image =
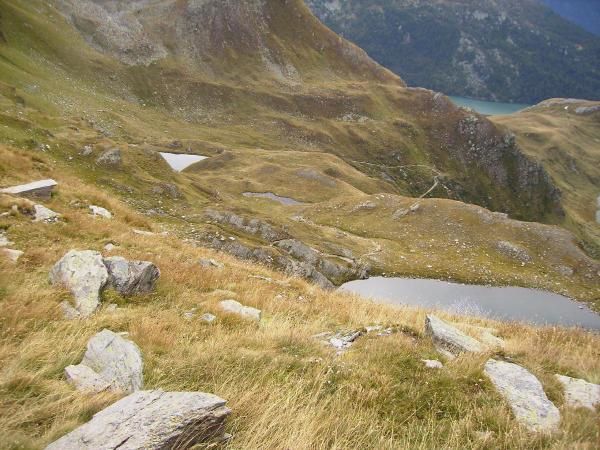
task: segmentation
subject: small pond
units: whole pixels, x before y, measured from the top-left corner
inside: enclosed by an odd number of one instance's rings
[[[457,106],[469,108],[481,114],[488,115],[502,115],[515,113],[530,106],[526,104],[507,103],[483,101],[475,100],[463,97],[451,96],[449,97]]]
[[[340,289],[365,296],[377,302],[398,305],[409,305],[442,310],[457,314],[481,316],[499,320],[518,321],[541,325],[577,326],[600,331],[600,316],[584,306],[564,296],[545,291],[516,287],[499,287],[458,284],[439,280],[373,277],[369,279],[352,281],[342,285]]]
[[[202,160],[207,159],[206,156],[191,154],[179,154],[163,152],[160,152],[160,154],[172,168],[176,171],[180,172],[191,165]]]
[[[260,198],[264,198],[279,202],[284,205],[302,205],[303,203],[296,200],[292,198],[287,197],[279,196],[271,192],[261,193],[245,192],[242,194],[246,197]]]

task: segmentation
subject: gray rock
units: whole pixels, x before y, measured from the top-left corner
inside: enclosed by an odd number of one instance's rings
[[[443,368],[443,364],[440,361],[436,360],[431,360],[423,359],[422,361],[428,369],[441,369]]]
[[[216,268],[220,269],[224,267],[224,265],[223,264],[212,259],[201,258],[198,262],[200,266],[207,268]]]
[[[47,179],[29,183],[24,185],[20,185],[2,189],[0,189],[0,193],[2,193],[27,197],[35,197],[43,199],[49,199],[55,186],[57,186],[57,182],[51,179]]]
[[[129,261],[121,257],[116,256],[103,259],[109,274],[109,284],[120,293],[123,295],[129,295],[147,293],[151,292],[154,288],[156,282],[160,275],[160,271],[153,263],[144,261]]]
[[[81,315],[78,310],[73,307],[69,302],[65,301],[63,301],[60,305],[63,315],[65,319],[70,320],[80,319]]]
[[[5,247],[13,245],[14,243],[8,239],[8,238],[5,233],[0,232],[0,247]]]
[[[262,312],[260,310],[252,307],[245,306],[238,302],[234,300],[226,300],[219,302],[219,307],[224,311],[230,313],[236,314],[244,318],[253,319],[251,320],[260,321]]]
[[[573,378],[557,374],[555,376],[564,387],[566,404],[571,407],[577,408],[582,407],[595,411],[597,406],[600,405],[600,385],[587,382],[585,380]]]
[[[138,391],[122,399],[98,413],[88,422],[48,446],[46,450],[162,450],[180,448],[191,448],[199,444],[225,440],[224,425],[231,410],[225,406],[227,401],[211,394],[196,392]]]
[[[109,243],[105,245],[104,248],[105,251],[110,252],[116,249],[117,247],[116,245],[112,243]]]
[[[16,264],[20,258],[24,253],[23,251],[11,249],[3,248],[1,250],[0,248],[1,253],[11,262]]]
[[[202,315],[200,319],[205,322],[207,323],[211,323],[215,321],[218,318],[214,315],[209,313],[206,313]]]
[[[499,252],[520,262],[525,263],[531,262],[532,258],[525,249],[517,245],[507,241],[500,241],[496,243],[496,247]]]
[[[100,217],[107,219],[112,219],[112,213],[106,209],[105,208],[93,205],[90,205],[89,207],[91,215],[95,217],[99,216]]]
[[[508,402],[515,416],[516,420],[532,431],[541,432],[551,432],[558,428],[560,421],[560,412],[556,407],[547,397],[539,380],[532,374],[521,366],[511,363],[489,359],[485,365],[484,371],[498,391]]]
[[[96,159],[96,163],[100,165],[109,166],[117,166],[121,164],[122,160],[121,156],[121,152],[118,148],[114,148],[105,151]]]
[[[361,330],[355,330],[351,331],[341,332],[336,333],[330,332],[323,332],[312,337],[317,339],[324,344],[332,347],[338,350],[338,352],[342,352],[346,350],[351,347],[356,340],[365,333]]]
[[[105,329],[91,338],[88,342],[86,352],[79,366],[69,366],[66,371],[67,379],[76,386],[85,386],[88,390],[90,381],[104,380],[111,390],[129,392],[140,390],[143,384],[143,363],[140,350],[134,343],[109,330]],[[96,374],[98,378],[90,376],[90,370]]]
[[[90,156],[93,152],[93,148],[91,145],[88,145],[84,146],[80,153],[83,156]]]
[[[437,348],[448,352],[454,355],[466,352],[482,352],[486,349],[480,342],[466,335],[457,329],[433,315],[427,315],[425,323],[425,331],[431,337]]]
[[[42,205],[36,204],[34,207],[34,222],[45,222],[50,223],[58,221],[61,215],[57,213]]]
[[[65,375],[68,383],[74,386],[77,390],[95,393],[101,392],[110,388],[110,383],[103,378],[92,369],[84,365],[80,364],[76,366],[72,365],[65,368]]]
[[[50,280],[53,285],[61,285],[69,289],[74,297],[75,307],[80,314],[84,317],[91,315],[97,308],[100,302],[100,296],[109,279],[108,272],[104,264],[100,253],[93,251],[81,251],[71,250],[60,260],[55,265],[50,273]]]

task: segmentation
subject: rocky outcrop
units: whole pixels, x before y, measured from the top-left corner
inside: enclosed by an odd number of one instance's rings
[[[517,245],[507,241],[500,241],[496,243],[497,250],[502,254],[516,260],[522,263],[526,263],[531,262],[532,258],[528,253],[527,250]]]
[[[218,303],[221,310],[228,313],[234,314],[246,319],[250,319],[259,322],[261,319],[262,312],[258,309],[251,307],[246,306],[234,300],[225,300]]]
[[[160,270],[153,263],[145,261],[129,261],[122,257],[116,256],[105,258],[103,261],[108,270],[109,278],[109,285],[123,295],[129,295],[149,293],[153,290],[156,282],[160,276]]]
[[[47,179],[26,184],[0,189],[0,193],[8,194],[26,197],[34,197],[44,199],[50,199],[53,189],[57,186],[57,182],[51,179]]]
[[[595,411],[596,407],[600,405],[600,385],[587,382],[587,381],[557,374],[555,376],[562,385],[565,392],[565,399],[567,406],[577,408],[582,407]]]
[[[226,401],[214,395],[197,392],[138,391],[122,399],[98,413],[88,422],[48,446],[45,450],[95,450],[99,449],[112,450],[162,450],[180,448],[191,448],[199,444],[223,441],[227,438],[224,432],[225,422],[231,410],[225,406]]]
[[[481,352],[485,351],[485,347],[478,341],[445,322],[433,315],[427,315],[425,323],[425,331],[432,339],[437,348],[444,353],[448,352],[452,355],[458,355],[462,353],[475,352]]]
[[[205,218],[211,222],[230,227],[241,233],[247,234],[258,237],[269,243],[289,238],[290,237],[288,233],[271,225],[264,221],[254,218],[246,218],[231,212],[225,211],[218,211],[211,209],[205,211]]]
[[[532,374],[521,366],[511,363],[490,359],[485,365],[484,371],[498,391],[507,401],[512,410],[516,420],[532,431],[541,432],[549,432],[554,431],[558,428],[560,421],[560,414],[558,409],[547,397],[539,380]]]
[[[103,262],[101,254],[94,251],[81,251],[71,250],[60,260],[54,266],[50,273],[50,280],[53,285],[61,285],[70,290],[73,296],[76,310],[84,317],[88,316],[96,310],[100,302],[100,296],[101,292],[107,284],[109,277],[107,269]]]
[[[134,343],[109,330],[105,329],[91,338],[88,342],[86,352],[80,364],[76,366],[69,366],[65,368],[66,379],[79,390],[96,392],[107,389],[126,392],[133,392],[142,388],[143,382],[143,363],[140,350]]]

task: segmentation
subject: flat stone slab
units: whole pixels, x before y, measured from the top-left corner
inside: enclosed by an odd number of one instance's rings
[[[587,381],[557,374],[555,376],[564,387],[566,404],[571,407],[577,408],[582,407],[595,411],[597,406],[600,405],[600,385],[587,382]]]
[[[244,318],[251,319],[256,321],[260,321],[261,317],[261,311],[255,308],[246,306],[234,300],[226,300],[219,302],[219,306],[222,310],[226,312],[235,314],[240,316]]]
[[[88,422],[48,446],[45,450],[162,450],[178,448],[190,448],[194,445],[224,440],[224,428],[226,419],[231,411],[226,405],[226,401],[212,394],[192,392],[139,391],[124,398],[98,413]]]
[[[57,186],[57,181],[50,179],[46,179],[44,180],[37,181],[22,185],[14,186],[2,189],[0,189],[0,193],[22,196],[27,196],[43,198],[49,198],[55,186]]]
[[[508,402],[517,421],[533,432],[551,432],[557,430],[560,422],[560,412],[552,402],[547,397],[539,380],[532,374],[524,368],[516,364],[490,359],[485,365],[484,371],[498,391]]]
[[[433,315],[427,315],[425,323],[425,331],[432,339],[437,348],[443,353],[448,352],[453,355],[457,355],[461,353],[469,352],[473,352],[477,353],[485,351],[485,347],[478,341],[462,332],[446,322]]]

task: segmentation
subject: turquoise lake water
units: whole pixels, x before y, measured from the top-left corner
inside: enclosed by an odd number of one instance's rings
[[[526,104],[507,103],[491,102],[475,100],[463,97],[450,96],[450,99],[458,106],[470,108],[481,114],[490,115],[502,115],[515,113],[530,106]]]

